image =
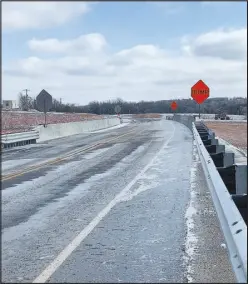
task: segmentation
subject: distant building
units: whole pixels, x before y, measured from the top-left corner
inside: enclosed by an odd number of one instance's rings
[[[18,104],[16,100],[4,100],[3,99],[2,104],[3,109],[18,109]]]

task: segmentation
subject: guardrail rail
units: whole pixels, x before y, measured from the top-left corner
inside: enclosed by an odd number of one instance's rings
[[[229,258],[238,283],[247,283],[247,165],[239,165],[235,164],[234,153],[225,151],[225,145],[220,145],[218,139],[215,138],[215,133],[206,127],[202,121],[195,122],[195,118],[192,116],[174,115],[173,120],[180,122],[189,127],[193,134],[206,179],[224,236],[229,254]]]
[[[39,131],[35,130],[32,131],[24,132],[5,134],[1,135],[1,148],[8,148],[30,144],[34,144],[39,137]]]

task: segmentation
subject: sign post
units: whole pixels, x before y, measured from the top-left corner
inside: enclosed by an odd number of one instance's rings
[[[121,110],[121,106],[120,105],[116,105],[114,109],[115,113],[118,115],[119,115]]]
[[[199,80],[196,84],[191,87],[191,97],[198,103],[199,107],[199,119],[200,117],[200,104],[201,104],[208,98],[210,94],[210,90],[208,86],[201,80]]]
[[[45,118],[45,122],[44,127],[46,127],[46,115],[48,111],[52,108],[52,97],[48,92],[43,89],[36,98],[37,107],[40,111],[44,112]]]

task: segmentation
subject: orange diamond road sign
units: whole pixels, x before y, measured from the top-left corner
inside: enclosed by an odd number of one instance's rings
[[[191,87],[191,96],[198,104],[202,104],[209,96],[210,94],[210,90],[208,86],[201,80],[199,80],[196,84]]]
[[[177,108],[177,104],[174,100],[171,104],[171,108],[172,110],[176,110]]]

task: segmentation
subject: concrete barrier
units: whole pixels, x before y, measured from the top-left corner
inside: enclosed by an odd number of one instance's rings
[[[192,124],[195,120],[195,117],[191,115],[192,116],[188,115],[182,115],[174,114],[172,120],[176,121],[185,125],[186,126],[192,131]],[[166,117],[167,119],[171,119],[168,117],[168,118]]]
[[[39,126],[35,128],[39,131],[40,138],[36,141],[39,142],[54,139],[67,136],[94,131],[107,128],[110,127],[120,124],[120,119],[115,117],[114,118],[110,118],[98,120],[95,120],[79,122],[64,123],[58,124],[49,124],[45,127],[43,126]]]

